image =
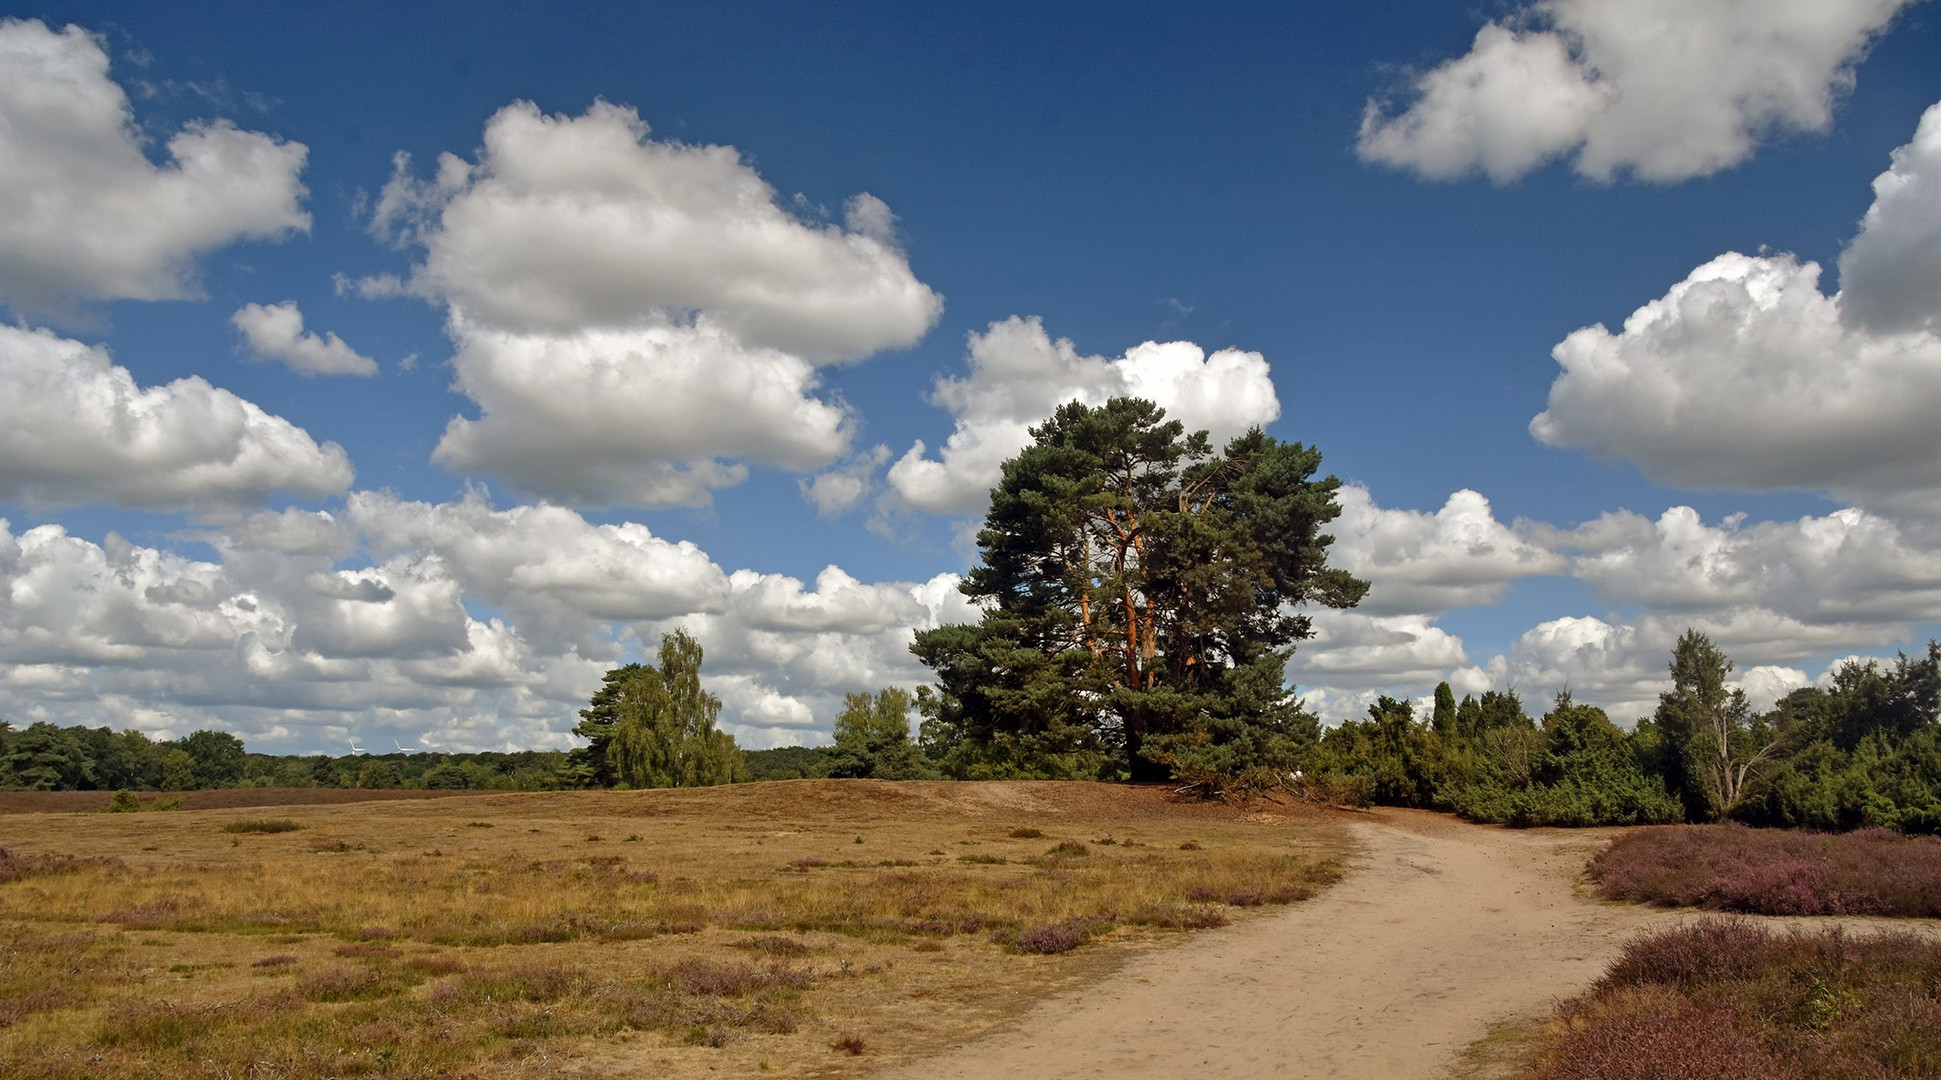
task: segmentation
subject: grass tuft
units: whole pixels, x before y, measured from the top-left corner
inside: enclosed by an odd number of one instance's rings
[[[774,935],[760,935],[740,939],[730,943],[731,947],[760,953],[773,957],[797,958],[809,955],[812,951],[807,945],[796,939]]]

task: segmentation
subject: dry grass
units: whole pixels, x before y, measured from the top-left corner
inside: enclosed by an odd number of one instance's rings
[[[260,833],[243,808],[136,815],[8,814],[0,887],[0,1074],[11,1076],[187,1076],[836,1075],[921,1055],[997,1024],[1043,993],[1102,973],[1134,953],[1269,904],[1299,901],[1334,879],[1345,839],[1326,815],[1279,807],[1271,815],[1167,801],[1162,791],[1093,784],[890,784],[866,781],[794,781],[694,792],[516,794],[328,805],[250,801],[247,810],[275,805],[297,829]]]

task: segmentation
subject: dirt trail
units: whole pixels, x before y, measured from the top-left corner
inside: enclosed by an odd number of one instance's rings
[[[886,1075],[913,1080],[1024,1080],[1095,1077],[1129,1080],[1209,1075],[1238,1080],[1259,1077],[1430,1078],[1446,1074],[1466,1047],[1499,1022],[1546,1013],[1557,999],[1578,993],[1601,973],[1626,939],[1644,927],[1677,922],[1677,914],[1599,904],[1573,893],[1586,859],[1611,833],[1606,830],[1504,830],[1467,825],[1429,814],[1385,810],[1351,826],[1364,848],[1348,878],[1315,900],[1141,958],[1102,983],[1039,1005],[1014,1027]]]

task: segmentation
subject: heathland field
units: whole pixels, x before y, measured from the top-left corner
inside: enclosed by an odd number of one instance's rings
[[[1202,929],[1307,898],[1339,877],[1349,834],[1334,816],[1290,806],[1176,803],[1164,789],[1077,783],[916,783],[797,781],[694,790],[477,795],[321,804],[308,791],[220,793],[228,805],[208,809],[195,795],[177,812],[95,813],[105,795],[9,796],[0,817],[0,1070],[6,1076],[229,1076],[842,1075],[921,1056],[995,1027],[1041,997]]]

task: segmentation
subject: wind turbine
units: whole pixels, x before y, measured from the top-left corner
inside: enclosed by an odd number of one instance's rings
[[[350,751],[352,756],[368,754],[368,750],[364,748],[356,747],[354,738],[350,740]]]
[[[417,752],[418,748],[414,747],[407,748],[400,745],[394,737],[394,745],[401,754],[408,754]]]

